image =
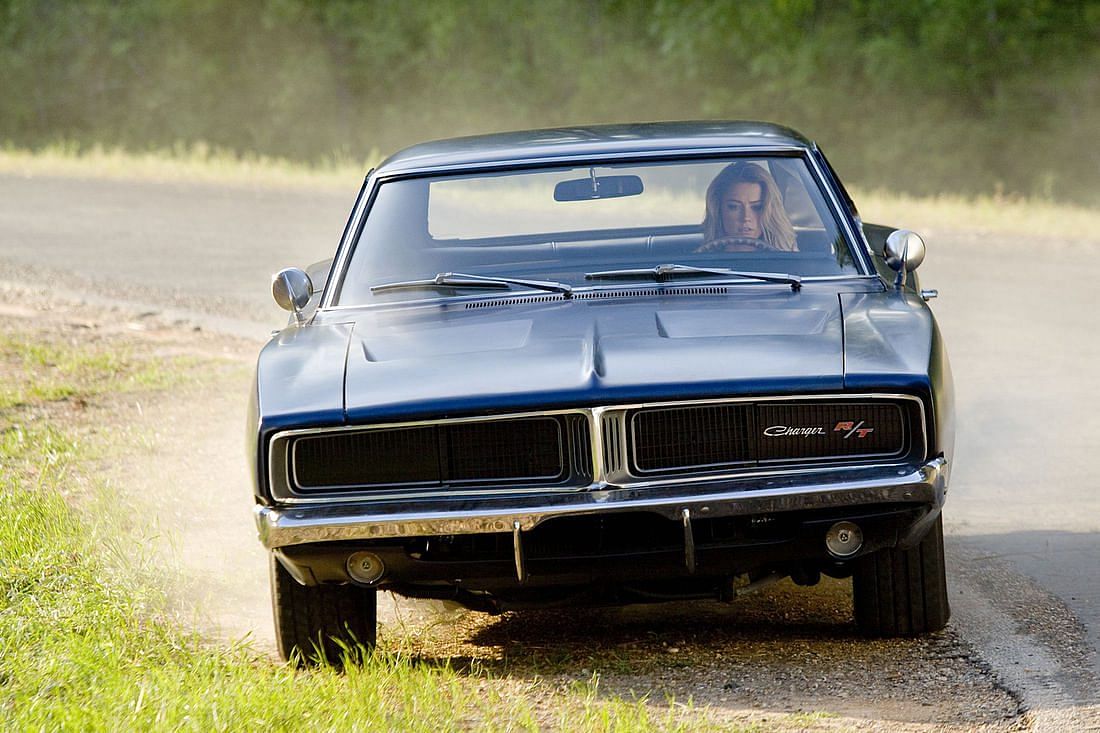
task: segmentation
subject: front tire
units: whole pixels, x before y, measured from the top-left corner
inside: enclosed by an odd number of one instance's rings
[[[944,559],[942,519],[940,515],[919,545],[909,549],[889,548],[877,551],[857,560],[853,571],[853,602],[856,625],[864,633],[874,636],[909,636],[938,631],[945,627],[950,616]]]
[[[357,656],[359,645],[369,650],[376,644],[377,608],[377,591],[349,584],[306,586],[299,584],[273,555],[269,558],[273,613],[278,651],[283,659],[305,665],[329,663],[340,667],[345,656]]]

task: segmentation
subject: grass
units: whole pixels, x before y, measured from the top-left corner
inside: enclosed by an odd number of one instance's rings
[[[820,711],[800,713],[791,714],[787,718],[787,722],[794,726],[803,727],[809,727],[819,722],[834,719],[840,717],[836,713]]]
[[[332,189],[342,191],[357,187],[365,173],[382,159],[380,153],[374,149],[362,160],[334,156],[311,165],[264,155],[242,155],[200,143],[138,153],[96,145],[86,148],[71,144],[56,144],[31,151],[8,146],[0,149],[0,173],[28,176],[50,176],[167,182],[206,182],[267,187],[299,187]]]
[[[199,143],[140,153],[98,146],[84,148],[71,144],[57,144],[33,151],[11,147],[0,148],[0,174],[27,176],[55,176],[167,182],[204,182],[269,187],[325,188],[344,192],[357,187],[366,171],[381,161],[380,151],[374,149],[362,160],[336,156],[310,165],[269,156],[239,154]],[[1006,234],[1100,242],[1100,209],[1058,203],[1046,198],[1007,197],[996,193],[980,196],[941,195],[933,197],[918,197],[878,190],[856,190],[852,192],[865,221],[910,228],[927,235],[944,229],[982,233]]]
[[[944,230],[973,232],[981,234],[1002,234],[1031,236],[1041,239],[1067,239],[1079,242],[1100,243],[1100,210],[1058,203],[1047,199],[1011,197],[992,195],[969,197],[946,194],[934,197],[916,197],[882,191],[857,191],[851,192],[865,221],[912,229],[927,236]]]
[[[0,717],[6,729],[125,729],[178,728],[198,730],[250,729],[344,728],[430,730],[451,730],[483,702],[447,668],[422,669],[406,660],[376,657],[340,676],[329,672],[299,673],[288,667],[266,664],[243,649],[208,650],[194,637],[157,618],[146,605],[135,603],[125,586],[110,582],[86,526],[48,486],[63,475],[64,460],[40,466],[41,488],[21,491],[7,485],[0,499]],[[5,451],[4,459],[29,460],[56,453],[56,436],[29,435],[17,456]],[[522,721],[525,710],[512,710],[505,700],[490,700],[505,713]]]
[[[64,499],[72,482],[85,482],[103,494],[91,473],[104,433],[83,433],[71,420],[43,419],[55,400],[106,400],[112,392],[154,390],[188,377],[192,367],[171,362],[150,364],[135,352],[86,344],[59,345],[9,333],[0,338],[0,351],[9,372],[18,372],[17,399],[9,399],[0,415],[0,730],[405,730],[414,731],[563,729],[604,731],[699,730],[718,729],[690,706],[670,701],[655,707],[645,699],[628,701],[601,693],[598,677],[558,690],[538,679],[498,678],[479,668],[456,670],[446,660],[427,662],[403,652],[380,650],[339,672],[329,668],[303,671],[275,662],[243,645],[216,647],[175,624],[166,610],[165,596],[116,535],[125,520],[110,516],[111,501],[84,501],[77,509]]]
[[[126,347],[118,344],[84,344],[76,349],[73,345],[32,339],[25,335],[0,332],[0,373],[4,378],[0,386],[0,411],[21,406],[67,400],[86,400],[107,391],[117,392],[168,387],[175,380],[181,364],[176,364],[176,371],[169,370],[157,359],[135,359]]]

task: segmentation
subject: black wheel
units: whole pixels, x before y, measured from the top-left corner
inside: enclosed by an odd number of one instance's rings
[[[278,651],[284,660],[296,660],[301,664],[311,665],[326,662],[339,666],[345,654],[358,654],[358,644],[370,650],[376,643],[377,591],[352,585],[329,585],[305,586],[298,583],[273,555],[269,558],[273,613]]]
[[[907,550],[892,548],[880,550],[856,560],[853,574],[853,595],[855,622],[862,632],[875,636],[906,636],[938,631],[945,627],[950,616],[944,560],[942,517],[938,517],[921,543]]]

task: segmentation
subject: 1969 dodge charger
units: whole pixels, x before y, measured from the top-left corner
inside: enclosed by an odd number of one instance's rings
[[[305,270],[290,268],[275,275],[272,294],[293,317],[259,354],[249,424],[259,538],[269,550],[274,616],[280,653],[300,661],[339,657],[341,648],[375,643],[378,591],[454,602],[489,613],[557,605],[608,604],[699,598],[730,599],[779,578],[814,585],[823,575],[852,579],[855,624],[871,635],[908,635],[940,630],[948,621],[941,519],[953,449],[953,392],[946,350],[915,274],[926,249],[915,233],[865,223],[818,146],[792,130],[765,123],[707,122],[604,126],[508,133],[427,143],[398,152],[367,175],[333,259]]]

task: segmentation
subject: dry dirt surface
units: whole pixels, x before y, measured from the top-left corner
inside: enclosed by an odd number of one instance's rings
[[[959,629],[959,614],[946,632],[914,640],[868,640],[857,636],[851,621],[848,583],[829,580],[814,588],[799,588],[786,581],[732,603],[700,602],[490,616],[386,598],[379,644],[488,675],[482,684],[500,684],[546,700],[576,682],[598,678],[601,691],[663,707],[672,699],[720,725],[758,723],[768,729],[921,731],[1022,730],[1033,725],[1032,713]],[[47,418],[96,434],[107,449],[99,467],[130,520],[134,555],[149,555],[160,581],[167,587],[180,622],[198,629],[215,643],[246,643],[274,657],[265,555],[252,527],[250,485],[243,448],[245,407],[257,342],[216,335],[149,313],[99,307],[0,282],[0,331],[60,344],[98,343],[124,349],[140,358],[185,360],[188,378],[170,389],[99,396],[81,404],[58,404]]]

